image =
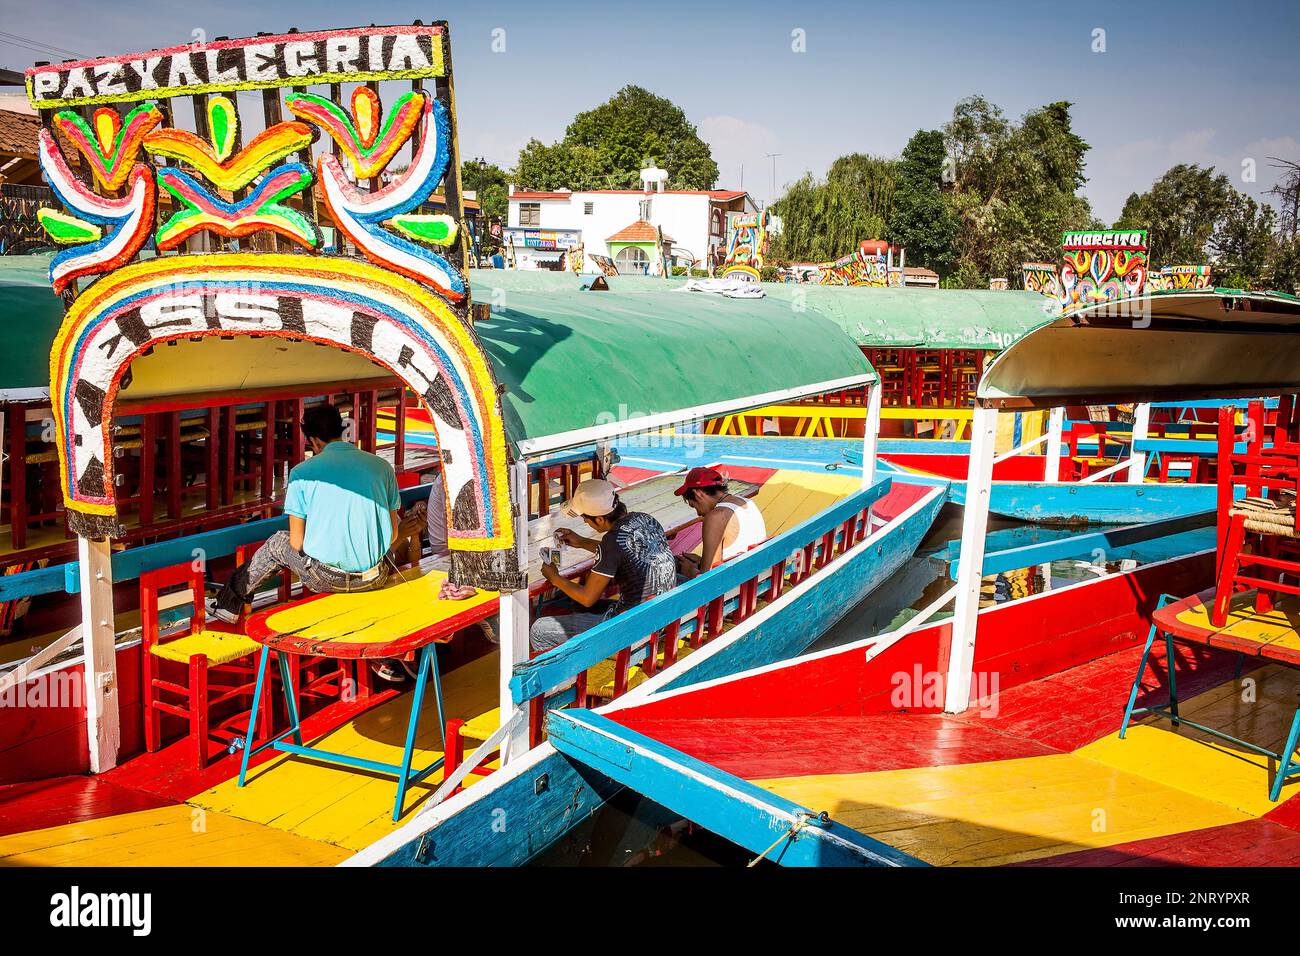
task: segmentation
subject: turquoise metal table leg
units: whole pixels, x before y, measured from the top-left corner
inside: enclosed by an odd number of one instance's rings
[[[254,744],[253,739],[262,697],[262,691],[266,675],[269,653],[269,647],[264,645],[261,649],[252,706],[241,759],[241,767],[238,779],[238,786],[243,787]]]
[[[397,789],[392,818],[396,822],[400,817],[406,791],[409,784],[410,770],[419,718],[428,677],[431,667],[430,655],[433,645],[429,644],[420,651],[418,673],[411,703],[411,708],[402,760],[398,775]]]
[[[440,739],[444,752],[446,748],[444,703],[441,691],[440,674],[436,646],[430,645],[429,651],[430,655],[430,666],[437,708]]]
[[[277,650],[276,654],[279,665],[282,681],[282,686],[285,698],[287,716],[290,722],[294,742],[300,746],[303,744],[299,715],[287,655]]]
[[[1157,627],[1153,621],[1140,660],[1137,672],[1130,693],[1118,737],[1124,739],[1133,713],[1150,652],[1157,632]],[[1158,599],[1157,610],[1164,607],[1172,598],[1168,595],[1163,594]]]
[[[1270,798],[1271,802],[1277,802],[1280,796],[1282,788],[1288,775],[1295,766],[1293,759],[1300,734],[1300,706],[1298,706],[1292,722],[1286,742],[1283,749],[1279,755],[1278,769],[1270,791]]]
[[[1176,680],[1176,672],[1173,635],[1166,633],[1166,665],[1170,694],[1169,708],[1171,721],[1174,727],[1180,726]]]

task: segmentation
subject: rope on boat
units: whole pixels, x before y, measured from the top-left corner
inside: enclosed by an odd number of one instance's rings
[[[748,869],[754,867],[784,841],[792,839],[802,830],[815,821],[817,825],[825,825],[829,820],[829,816],[825,811],[815,814],[808,811],[801,811],[796,814],[795,822],[766,849],[746,865]]]

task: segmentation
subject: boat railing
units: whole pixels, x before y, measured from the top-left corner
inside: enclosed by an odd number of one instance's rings
[[[1132,483],[1145,481],[1150,465],[1155,465],[1160,482],[1168,480],[1174,469],[1185,470],[1189,481],[1209,481],[1208,465],[1218,457],[1217,422],[1183,417],[1198,410],[1217,410],[1228,404],[1220,399],[1186,402],[1164,402],[1138,406],[1135,422],[1084,420],[1068,420],[1064,422],[1068,457],[1076,459],[1085,454],[1081,444],[1096,445],[1095,459],[1116,458],[1097,471],[1087,467],[1077,479],[1082,483],[1098,483],[1122,474]],[[1150,422],[1150,412],[1157,409],[1177,411],[1175,421]],[[1266,407],[1275,409],[1279,403],[1276,397],[1263,400]]]
[[[774,537],[750,551],[654,599],[637,606],[532,659],[516,665],[510,684],[514,706],[531,708],[534,743],[538,743],[543,710],[575,700],[582,707],[594,689],[586,685],[589,670],[612,659],[614,665],[612,698],[627,692],[633,665],[648,677],[676,662],[683,641],[692,651],[720,635],[727,623],[737,624],[757,612],[759,599],[772,602],[790,585],[800,583],[865,539],[871,532],[870,509],[890,490],[891,480],[884,477],[789,530]],[[573,685],[581,688],[577,694],[567,692]]]

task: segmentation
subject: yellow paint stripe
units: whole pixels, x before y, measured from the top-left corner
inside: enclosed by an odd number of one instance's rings
[[[827,810],[836,820],[936,865],[999,865],[1246,820],[1247,813],[1075,755],[1063,754],[984,763],[916,768],[875,773],[790,778],[756,781],[762,787],[817,810]]]
[[[218,813],[200,811],[186,804],[123,814],[0,837],[0,866],[322,866],[335,864],[348,856],[348,851]]]
[[[1300,599],[1289,596],[1279,601],[1271,612],[1261,613],[1254,611],[1255,591],[1236,595],[1231,601],[1225,627],[1219,628],[1210,623],[1211,604],[1197,604],[1178,614],[1178,620],[1185,624],[1244,640],[1291,649],[1300,649],[1300,639],[1295,622],[1300,616]]]

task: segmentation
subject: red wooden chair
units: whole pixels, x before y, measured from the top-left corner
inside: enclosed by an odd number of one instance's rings
[[[1235,407],[1227,406],[1220,410],[1218,469],[1218,567],[1211,623],[1216,627],[1224,626],[1231,597],[1236,591],[1256,589],[1255,610],[1265,614],[1273,608],[1272,594],[1300,595],[1300,520],[1295,503],[1300,489],[1300,443],[1297,439],[1296,405],[1294,396],[1285,396],[1271,426],[1266,423],[1262,401],[1249,403],[1244,453],[1236,453]],[[1235,498],[1235,485],[1245,485],[1245,498]]]
[[[192,766],[201,770],[206,766],[209,736],[225,740],[228,745],[245,736],[255,684],[255,655],[261,646],[242,634],[208,629],[205,617],[203,570],[190,562],[144,573],[140,579],[140,603],[142,619],[143,695],[146,749],[152,753],[162,748],[161,714],[170,714],[188,722]],[[160,611],[192,602],[194,607],[187,625],[175,632],[161,624]],[[243,696],[249,699],[250,707],[221,718],[214,727],[212,709]],[[187,679],[183,684],[162,677],[163,660],[182,666]],[[262,706],[263,720],[258,732],[264,737],[270,735],[270,707]],[[262,690],[269,704],[270,683]]]

